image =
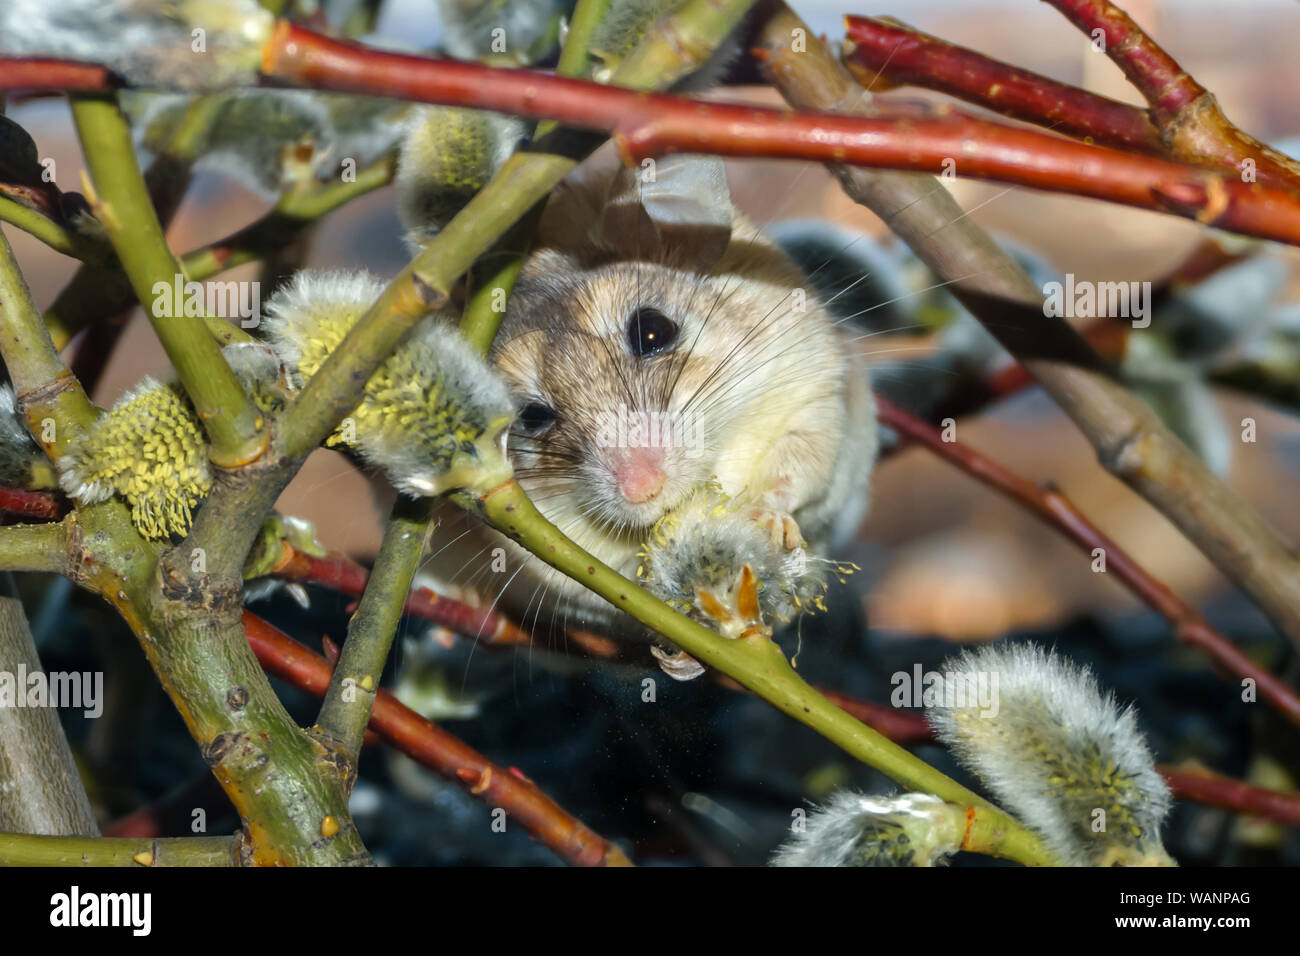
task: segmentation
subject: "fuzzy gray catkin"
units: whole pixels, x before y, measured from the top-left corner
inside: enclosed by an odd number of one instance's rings
[[[1000,804],[1042,835],[1052,853],[1069,865],[1167,865],[1171,862],[1161,843],[1160,828],[1170,806],[1170,792],[1156,769],[1132,708],[1121,708],[1111,695],[1103,695],[1091,672],[1033,644],[997,645],[966,652],[948,660],[942,669],[941,704],[927,709],[927,719],[961,762],[980,777]],[[995,706],[971,699],[968,689],[981,677],[994,691]]]
[[[414,495],[432,495],[485,475],[501,481],[511,474],[502,445],[514,408],[503,382],[443,316],[426,318],[368,381],[361,403],[326,443],[354,448],[366,462],[385,472],[398,490]],[[63,490],[84,505],[116,495],[131,504],[134,524],[147,538],[162,539],[185,534],[212,484],[205,432],[180,384],[146,379],[120,399],[59,462]],[[384,289],[383,281],[365,272],[302,271],[268,301],[263,325],[270,345],[229,345],[223,352],[245,388],[263,411],[274,415],[318,369]]]
[[[840,792],[832,796],[826,805],[809,814],[786,842],[773,855],[770,865],[784,867],[901,867],[941,865],[960,848],[966,821],[964,809],[928,794],[912,793],[889,797],[878,797],[849,792]]]
[[[6,0],[0,7],[0,55],[57,57],[104,64],[123,76],[132,86],[188,90],[213,90],[255,83],[263,46],[269,38],[275,17],[255,0]]]

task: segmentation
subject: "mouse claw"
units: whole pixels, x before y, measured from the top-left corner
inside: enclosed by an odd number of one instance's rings
[[[749,516],[761,527],[769,532],[774,547],[792,550],[807,546],[796,520],[790,514],[766,509],[752,509]]]

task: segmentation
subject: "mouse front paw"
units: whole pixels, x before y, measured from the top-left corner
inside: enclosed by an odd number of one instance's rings
[[[795,517],[788,513],[755,507],[750,512],[751,519],[768,533],[774,547],[792,550],[807,546]]]

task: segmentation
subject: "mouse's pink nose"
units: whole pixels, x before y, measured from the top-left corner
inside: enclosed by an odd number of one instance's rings
[[[620,494],[628,501],[635,504],[647,502],[660,493],[668,477],[662,467],[663,451],[657,448],[633,448],[628,451],[615,468],[615,478]]]

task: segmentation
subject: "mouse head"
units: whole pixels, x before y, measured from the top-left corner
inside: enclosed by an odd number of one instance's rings
[[[639,534],[719,471],[719,457],[751,407],[746,374],[771,357],[771,346],[791,324],[790,292],[799,281],[797,270],[748,224],[734,215],[720,161],[677,157],[659,162],[654,182],[644,181],[640,170],[621,170],[610,184],[572,186],[554,196],[543,221],[539,250],[530,257],[514,293],[493,352],[493,360],[515,394],[519,413],[510,437],[511,456],[523,486],[555,521],[585,521],[610,531]]]

